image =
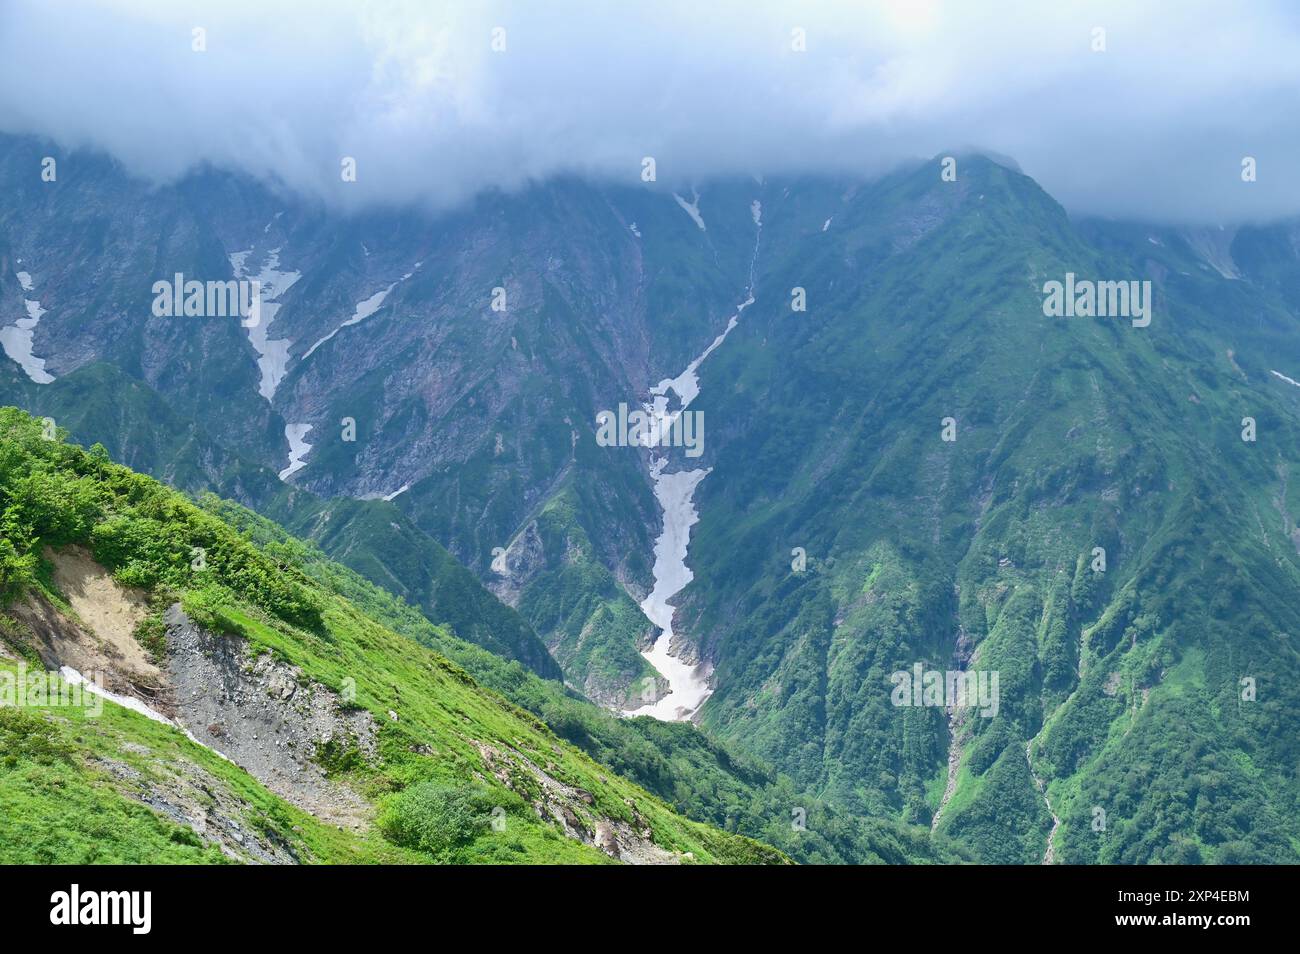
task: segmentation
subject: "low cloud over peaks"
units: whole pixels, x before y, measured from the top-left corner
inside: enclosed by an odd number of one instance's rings
[[[557,174],[573,172],[636,184],[643,156],[655,156],[660,182],[679,185],[725,174],[877,173],[894,163],[966,144],[1007,154],[1074,212],[1181,222],[1227,223],[1300,214],[1300,125],[1300,18],[1287,3],[986,3],[730,0],[603,4],[574,2],[356,2],[84,0],[75,5],[9,0],[0,9],[0,129],[108,151],[139,176],[168,180],[204,161],[282,183],[302,193],[341,203],[456,203],[487,187],[512,188]],[[1243,183],[1240,163],[1248,155],[1257,161],[1258,181]],[[356,182],[341,181],[342,157],[356,158]],[[194,51],[196,28],[207,49]]]

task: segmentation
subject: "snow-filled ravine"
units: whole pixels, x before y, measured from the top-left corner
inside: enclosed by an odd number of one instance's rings
[[[254,275],[248,274],[246,262],[253,249],[232,253],[229,258],[236,279],[258,281],[260,289],[259,301],[260,305],[259,319],[250,325],[245,321],[250,342],[259,356],[258,363],[261,374],[258,392],[270,402],[286,373],[291,343],[290,339],[270,339],[269,328],[281,305],[277,299],[302,277],[300,272],[279,270],[279,247],[269,251],[260,271]]]
[[[56,379],[45,370],[45,360],[33,354],[34,330],[46,312],[38,299],[23,298],[27,317],[18,319],[11,325],[0,327],[0,346],[8,357],[20,365],[25,374],[36,384],[48,384]],[[20,271],[16,273],[22,291],[31,292],[35,288],[30,272]]]
[[[644,408],[653,416],[652,432],[644,441],[653,449],[650,470],[655,496],[663,512],[663,528],[654,546],[653,588],[641,605],[643,612],[662,631],[652,646],[641,654],[668,682],[668,692],[653,704],[625,711],[625,715],[648,715],[664,721],[690,720],[713,691],[710,682],[712,668],[706,661],[694,666],[682,659],[681,646],[674,646],[673,606],[670,602],[694,577],[686,562],[691,528],[700,518],[694,504],[695,490],[712,469],[668,470],[667,440],[659,440],[700,393],[698,370],[705,359],[722,344],[740,320],[745,309],[753,303],[755,269],[761,233],[761,205],[756,199],[750,207],[757,233],[744,301],[740,303],[721,334],[677,377],[664,380],[650,390],[652,400]],[[677,397],[678,408],[669,409],[669,390]]]
[[[712,692],[709,682],[711,670],[707,664],[691,665],[674,654],[673,607],[668,601],[691,581],[693,574],[686,563],[690,529],[699,518],[693,504],[694,491],[709,470],[664,472],[665,458],[660,457],[653,462],[651,470],[656,498],[664,512],[664,527],[655,545],[654,588],[641,605],[644,614],[662,631],[653,646],[642,654],[668,682],[669,692],[652,705],[632,710],[628,714],[649,715],[668,722],[689,719]]]

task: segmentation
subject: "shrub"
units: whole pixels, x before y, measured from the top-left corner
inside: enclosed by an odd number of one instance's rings
[[[0,706],[0,765],[13,769],[21,759],[45,764],[68,759],[70,749],[58,734],[54,726],[41,716],[13,706]]]
[[[436,855],[444,854],[454,848],[467,844],[488,829],[494,804],[490,792],[482,786],[463,784],[456,785],[435,781],[426,781],[407,789],[390,800],[379,820],[379,828],[389,840],[398,845]]]
[[[6,599],[34,582],[37,563],[35,553],[19,551],[8,537],[0,536],[0,600]]]

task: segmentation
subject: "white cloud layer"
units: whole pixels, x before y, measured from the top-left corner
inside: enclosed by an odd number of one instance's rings
[[[172,179],[202,161],[244,171],[338,203],[456,202],[488,186],[508,188],[567,171],[638,183],[642,156],[655,156],[661,182],[681,184],[723,174],[878,171],[900,160],[970,146],[1005,153],[1074,211],[1169,221],[1232,222],[1300,214],[1300,7],[1286,2],[977,2],[776,0],[391,0],[384,2],[317,0],[80,0],[6,0],[0,7],[0,130],[48,136],[63,145],[103,148],[143,177]],[[340,182],[342,156],[356,157],[358,182]],[[1242,157],[1257,158],[1258,182],[1241,182]],[[191,50],[194,27],[206,29],[206,53]],[[806,53],[791,49],[794,29],[806,31]],[[505,51],[491,49],[495,27],[505,28]],[[1096,27],[1105,29],[1105,52],[1093,52]]]

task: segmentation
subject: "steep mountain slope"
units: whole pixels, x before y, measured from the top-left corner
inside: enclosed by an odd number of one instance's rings
[[[471,673],[476,680],[541,718],[558,735],[661,798],[685,816],[763,840],[803,863],[956,863],[970,860],[969,854],[943,836],[881,818],[853,815],[822,799],[763,764],[709,738],[689,723],[666,724],[647,717],[623,719],[522,666],[457,638],[444,627],[434,626],[402,601],[327,558],[316,548],[293,539],[274,523],[234,503],[206,494],[199,503],[261,546],[298,566],[302,571],[394,630],[438,651]]]
[[[704,710],[705,725],[848,804],[936,825],[990,861],[1296,860],[1296,752],[1282,713],[1295,701],[1297,554],[1293,540],[1297,389],[1270,371],[1300,365],[1296,314],[1269,285],[1227,279],[1189,243],[1119,226],[1074,224],[1030,179],[987,160],[970,157],[956,183],[942,182],[938,161],[892,176],[850,202],[824,234],[812,219],[799,254],[769,264],[752,313],[705,368],[703,408],[713,426],[713,474],[703,487],[683,615],[715,663],[717,692]],[[1071,271],[1083,280],[1152,280],[1156,305],[1150,326],[1137,328],[1129,318],[1046,318],[1042,288]],[[927,670],[999,673],[1001,701],[995,716],[893,702],[891,675],[921,663]],[[789,288],[808,288],[809,313],[791,314]],[[796,546],[807,553],[807,570],[791,569]],[[1255,419],[1257,440],[1242,440],[1246,416]],[[1281,258],[1290,275],[1298,267],[1292,245]]]
[[[328,500],[282,482],[270,469],[260,467],[217,443],[198,423],[180,417],[154,390],[107,364],[97,361],[42,387],[25,380],[8,365],[0,365],[0,389],[36,416],[49,417],[83,443],[102,443],[113,458],[192,493],[209,491],[256,504],[303,536],[315,539],[340,561],[423,609],[432,619],[449,624],[464,637],[508,658],[520,660],[546,678],[562,678],[561,670],[527,622],[492,596],[462,565],[390,503],[339,498]]]
[[[3,362],[0,397],[68,422],[76,434],[190,490],[214,489],[280,521],[463,636],[551,675],[528,634],[542,638],[572,687],[616,710],[665,690],[640,653],[656,634],[642,611],[662,520],[644,451],[596,446],[595,415],[624,401],[636,408],[724,332],[753,281],[753,303],[698,370],[706,437],[699,460],[673,453],[670,468],[712,468],[697,489],[687,564],[695,579],[675,600],[674,631],[687,655],[711,663],[714,693],[698,713],[708,741],[688,728],[595,720],[582,703],[464,643],[443,651],[604,759],[626,746],[694,753],[663,774],[652,753],[627,760],[638,781],[696,816],[764,831],[792,809],[722,771],[715,794],[681,780],[742,750],[842,813],[932,827],[989,862],[1295,860],[1298,755],[1283,715],[1294,702],[1297,481],[1293,473],[1300,394],[1300,247],[1293,224],[1220,231],[1072,220],[1030,180],[1003,162],[960,156],[957,181],[944,182],[937,158],[874,182],[721,181],[679,199],[663,188],[551,182],[441,216],[384,213],[345,219],[215,172],[152,191],[93,157],[71,155],[56,198],[29,173],[43,146],[4,139],[0,167],[16,198],[0,211],[0,310],[15,317],[44,308],[30,340],[52,383]],[[256,347],[235,322],[149,318],[147,280],[183,269],[219,278],[266,273],[279,285],[270,337],[289,342],[269,401]],[[1045,316],[1043,286],[1070,274],[1086,281],[1151,281],[1152,320]],[[997,713],[894,704],[892,676],[917,666],[940,672],[999,675]],[[305,466],[278,480],[290,457],[286,428],[307,426]],[[520,615],[513,618],[465,580],[460,561]],[[194,369],[203,361],[224,374],[222,389]]]
[[[220,458],[234,455],[324,496],[390,497],[412,520],[521,610],[568,667],[568,678],[599,698],[627,701],[652,672],[635,649],[652,634],[634,605],[650,588],[650,554],[658,512],[638,453],[604,454],[582,439],[596,409],[639,400],[653,368],[685,365],[711,322],[723,321],[753,250],[749,189],[720,189],[710,196],[699,227],[666,189],[638,187],[596,189],[580,182],[554,182],[515,196],[484,196],[471,208],[441,216],[389,213],[342,218],[233,176],[203,171],[169,187],[149,188],[104,159],[16,137],[0,137],[0,179],[13,186],[0,218],[0,312],[23,315],[22,271],[46,312],[29,335],[53,380],[5,390],[4,398],[33,408],[30,396],[101,360],[155,393],[185,431],[197,427],[226,453],[204,451],[176,438],[162,439],[160,459],[134,462],[154,474],[207,475],[207,486],[288,520],[271,502],[279,494],[259,481],[230,486]],[[154,315],[153,283],[261,279],[266,301],[260,326],[248,329],[231,319]],[[52,152],[66,171],[55,185],[27,174]],[[104,442],[123,425],[101,419],[79,436]],[[100,400],[122,401],[114,386]]]
[[[460,667],[388,629],[297,569],[284,551],[258,549],[221,521],[150,479],[109,462],[101,447],[87,452],[45,434],[42,424],[12,409],[0,409],[0,579],[6,599],[3,672],[16,673],[19,663],[63,669],[55,687],[95,671],[106,690],[153,714],[153,721],[109,703],[102,725],[91,710],[46,697],[1,712],[0,794],[7,860],[141,860],[140,851],[156,846],[168,860],[358,860],[727,862],[781,862],[784,856],[761,844],[680,818],[658,800],[557,739],[543,723],[481,687]],[[69,825],[77,836],[57,852],[28,828],[55,821]]]

